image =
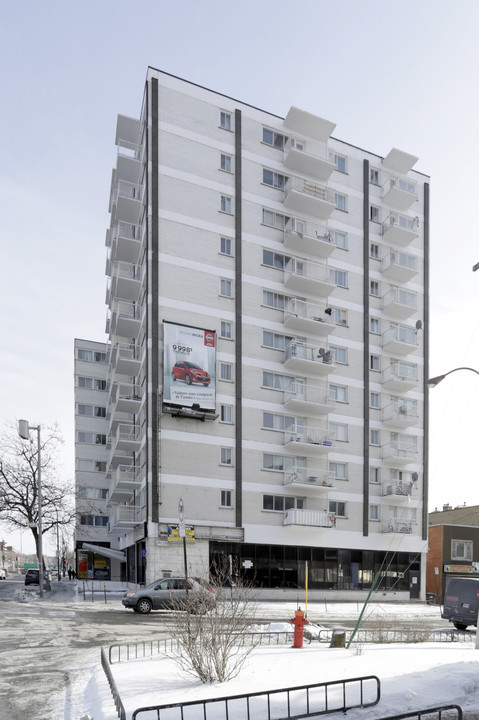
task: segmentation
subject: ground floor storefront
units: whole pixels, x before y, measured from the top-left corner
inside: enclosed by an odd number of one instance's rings
[[[257,588],[285,588],[306,587],[306,571],[308,575],[308,587],[312,590],[370,590],[377,573],[379,574],[375,589],[387,591],[409,592],[411,598],[419,598],[421,581],[421,557],[419,553],[390,552],[371,550],[339,549],[232,543],[210,542],[210,567],[213,574],[217,568],[223,572],[226,567],[234,578],[239,574]]]

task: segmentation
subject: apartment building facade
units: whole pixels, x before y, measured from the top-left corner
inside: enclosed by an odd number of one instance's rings
[[[101,453],[106,470],[101,485],[107,496],[94,499],[103,516],[88,543],[79,521],[77,539],[91,567],[102,552],[111,574],[139,583],[184,570],[184,545],[189,572],[207,577],[214,565],[226,566],[264,588],[305,586],[307,571],[309,589],[335,592],[368,591],[376,574],[381,588],[414,597],[423,596],[427,525],[427,455],[425,447],[428,308],[429,178],[412,169],[418,158],[393,148],[384,158],[332,137],[335,124],[292,106],[285,119],[149,67],[140,118],[118,117],[116,139],[118,154],[110,192],[111,224],[107,232],[107,332],[104,399],[105,417],[77,415],[77,447],[86,461]],[[104,429],[105,444],[90,458],[78,438],[90,420]]]

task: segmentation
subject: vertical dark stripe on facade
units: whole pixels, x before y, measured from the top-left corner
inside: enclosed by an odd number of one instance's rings
[[[363,403],[364,418],[363,431],[363,454],[364,458],[363,467],[363,535],[368,537],[369,531],[369,432],[370,428],[369,421],[369,371],[370,367],[369,354],[369,259],[370,252],[369,243],[369,161],[364,159],[363,166],[363,290],[363,340],[364,344],[363,363],[363,376],[364,380]]]
[[[235,518],[237,527],[242,527],[242,381],[242,162],[241,111],[236,108],[235,113],[235,242],[235,482]]]
[[[150,199],[151,213],[150,257],[149,255],[151,287],[149,292],[151,300],[150,310],[151,364],[148,378],[151,383],[150,406],[151,436],[151,456],[149,465],[152,473],[151,486],[151,518],[152,522],[158,522],[159,512],[159,348],[159,310],[158,306],[159,272],[158,260],[159,190],[158,172],[159,164],[158,109],[158,78],[151,78],[151,195]]]
[[[424,372],[423,381],[424,403],[424,426],[423,455],[423,506],[422,529],[422,539],[427,541],[428,533],[428,494],[429,472],[429,455],[428,451],[429,433],[429,404],[428,389],[425,383],[429,377],[429,342],[430,338],[429,325],[430,318],[429,299],[430,284],[429,261],[430,239],[429,222],[430,224],[430,197],[429,192],[430,188],[429,183],[425,183],[424,186],[424,339]]]

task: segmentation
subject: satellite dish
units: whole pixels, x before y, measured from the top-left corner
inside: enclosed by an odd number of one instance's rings
[[[416,330],[418,330],[422,329],[422,321],[420,320],[418,320],[415,325]]]
[[[416,482],[418,479],[418,474],[417,472],[413,472],[411,478],[412,476],[412,481]]]

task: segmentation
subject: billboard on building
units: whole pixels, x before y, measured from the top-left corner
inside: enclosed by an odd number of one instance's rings
[[[163,379],[163,403],[190,408],[196,407],[202,410],[215,410],[216,374],[216,335],[215,331],[168,322],[164,322]]]

